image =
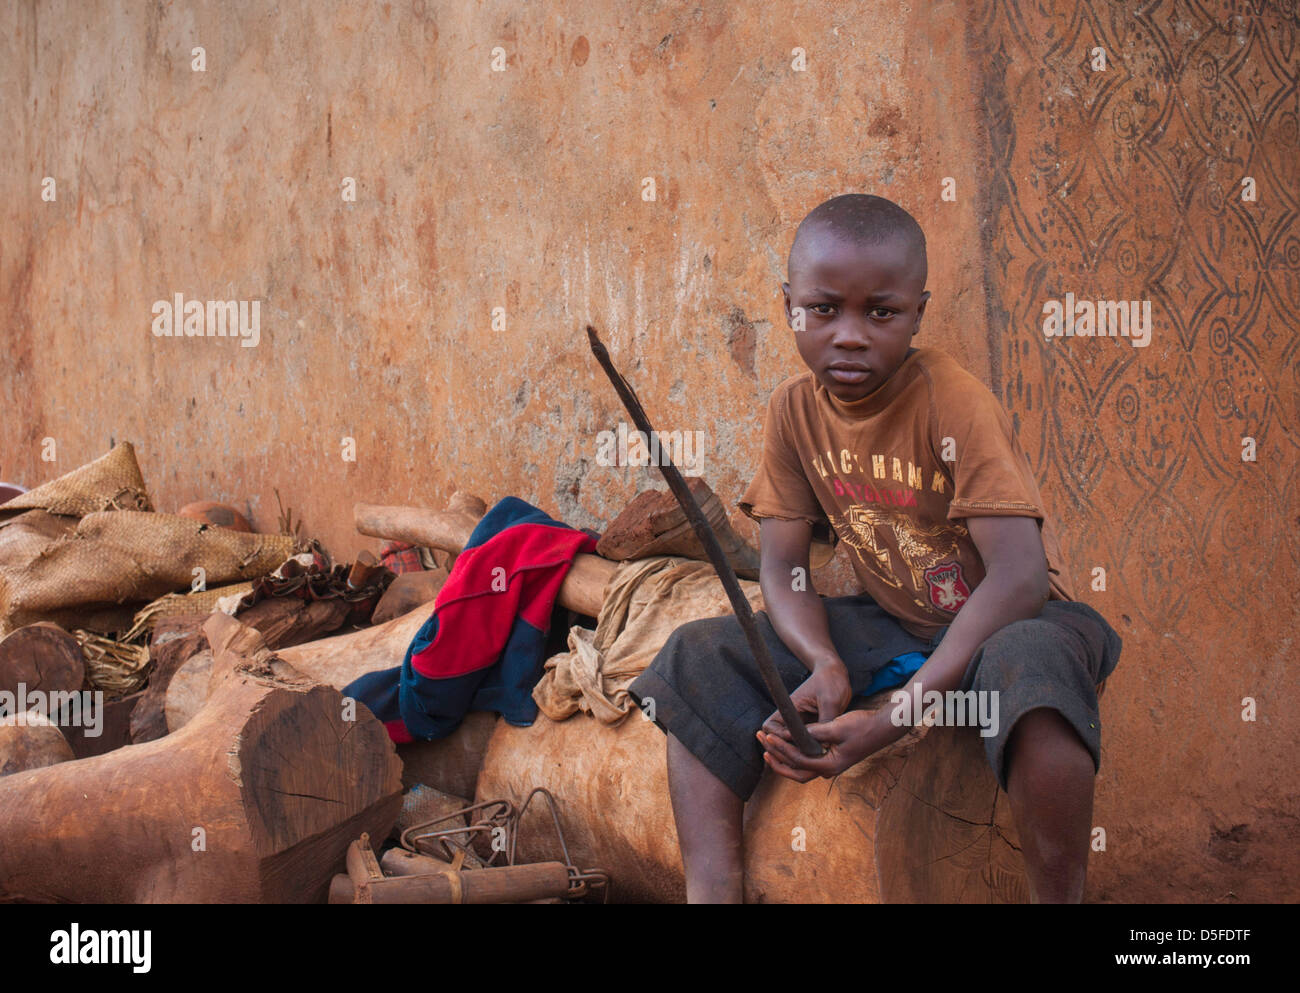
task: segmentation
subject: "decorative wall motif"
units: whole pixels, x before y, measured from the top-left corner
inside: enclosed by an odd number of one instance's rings
[[[1262,575],[1271,569],[1294,575],[1300,562],[1297,513],[1300,457],[1300,142],[1297,50],[1300,34],[1295,3],[1104,2],[1048,3],[990,0],[972,17],[971,46],[985,73],[982,98],[992,162],[984,191],[993,210],[986,231],[995,383],[1062,522],[1067,555],[1084,591],[1092,565],[1107,566],[1112,593],[1122,585],[1124,612],[1153,631],[1195,635],[1204,649],[1204,606],[1246,621],[1274,618],[1281,601],[1296,597]],[[1042,305],[1070,294],[1078,300],[1151,301],[1152,333],[1146,348],[1124,338],[1045,338]],[[1243,441],[1255,438],[1257,462],[1242,462]],[[1095,69],[1097,47],[1105,50],[1106,69]],[[1242,199],[1253,178],[1256,200]]]

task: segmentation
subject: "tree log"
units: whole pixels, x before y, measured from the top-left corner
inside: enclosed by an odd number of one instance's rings
[[[382,725],[361,708],[349,723],[338,691],[310,681],[264,649],[256,633],[226,615],[214,614],[204,628],[215,648],[215,690],[199,714],[181,730],[165,738],[99,756],[8,776],[0,785],[0,900],[93,903],[144,902],[324,902],[331,877],[343,867],[348,844],[364,832],[383,838],[395,822],[400,804],[400,764]]]
[[[1006,797],[999,791],[974,728],[920,728],[830,782],[820,779],[801,785],[767,772],[745,810],[745,898],[752,902],[1023,902],[1028,891]],[[681,901],[685,895],[685,883],[667,785],[664,733],[636,715],[614,728],[580,715],[556,724],[543,715],[529,728],[498,724],[479,773],[476,800],[509,799],[518,804],[535,786],[547,787],[557,799],[570,853],[578,866],[598,866],[611,873],[613,899],[624,901]],[[558,848],[548,814],[530,807],[523,821],[517,852],[522,862],[556,858]]]
[[[413,545],[458,552],[462,550],[481,517],[463,510],[447,510],[439,512],[412,507],[386,506],[359,503],[354,506],[354,522],[359,533],[375,537],[406,542]]]
[[[428,603],[432,603],[449,577],[448,569],[439,569],[404,573],[397,576],[389,586],[376,606],[371,619],[373,624],[378,625],[403,615]]]
[[[180,727],[191,719],[207,698],[212,657],[201,627],[208,615],[192,615],[179,623],[171,625],[151,647],[151,661],[154,665],[145,696],[132,715],[132,736],[135,743],[152,740]],[[294,597],[270,597],[245,609],[238,617],[239,622],[260,632],[265,647],[274,650],[312,640],[320,640],[322,635],[339,627],[347,616],[351,605],[341,599],[307,601]]]
[[[184,663],[208,647],[206,635],[201,628],[207,614],[193,614],[163,618],[156,624],[150,643],[150,671],[148,684],[131,714],[130,730],[132,742],[138,744],[164,737],[168,731],[165,709],[166,695],[174,676]]]
[[[63,724],[62,729],[76,758],[81,759],[103,754],[131,743],[130,730],[131,715],[143,696],[141,691],[120,699],[103,701],[94,727],[87,726],[85,721],[75,724]]]
[[[57,625],[46,622],[37,622],[12,631],[0,641],[0,692],[9,692],[18,695],[21,684],[29,694],[38,690],[47,695],[52,692],[71,692],[81,690],[85,676],[85,662],[82,650],[76,639]],[[0,702],[0,716],[4,716],[5,706]]]
[[[22,715],[10,715],[0,718],[0,777],[70,761],[76,756],[61,730],[42,714],[35,712],[28,712]]]
[[[213,659],[213,652],[208,648],[203,648],[184,662],[173,675],[164,696],[164,716],[168,733],[173,733],[188,724],[204,706],[210,694]]]
[[[381,625],[280,650],[278,657],[305,675],[339,691],[364,673],[400,666],[410,643],[432,610],[421,608]],[[454,795],[472,796],[480,764],[498,717],[495,713],[471,712],[455,733],[441,740],[404,744],[397,747],[403,763],[402,781],[406,787],[422,782]],[[166,698],[167,725],[173,732],[184,726],[200,708],[209,691],[211,656],[202,652],[184,664],[172,679]]]
[[[477,522],[472,516],[460,511],[436,511],[405,507],[390,507],[358,503],[354,509],[355,524],[360,533],[456,552],[462,551]],[[609,582],[617,568],[617,564],[595,555],[580,554],[575,556],[557,596],[558,603],[562,606],[590,617],[597,617]]]

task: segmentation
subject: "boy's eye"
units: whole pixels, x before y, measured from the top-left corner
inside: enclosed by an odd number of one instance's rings
[[[870,312],[872,316],[878,319],[883,319],[887,318],[893,314],[893,311],[883,307],[876,307]]]
[[[823,303],[809,305],[808,309],[813,312],[823,316],[830,313],[832,309],[831,305]]]

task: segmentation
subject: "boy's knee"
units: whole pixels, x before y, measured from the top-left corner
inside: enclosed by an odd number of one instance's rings
[[[1093,772],[1092,757],[1087,745],[1068,718],[1057,708],[1044,706],[1026,712],[1019,716],[1009,733],[1007,748],[1008,761],[1022,753],[1029,754],[1046,763],[1087,761],[1088,771]]]
[[[728,641],[733,635],[742,633],[738,622],[733,614],[717,617],[695,619],[678,626],[665,642],[664,649],[697,651],[713,648]]]
[[[1087,702],[1095,710],[1095,684],[1090,673],[1096,663],[1089,658],[1086,645],[1073,640],[1071,632],[1048,620],[1033,618],[1014,622],[994,633],[979,647],[974,674],[968,673],[969,688],[989,692],[1006,692],[1038,682],[1049,682]]]

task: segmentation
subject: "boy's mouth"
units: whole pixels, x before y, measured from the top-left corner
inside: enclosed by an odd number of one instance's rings
[[[864,382],[870,377],[870,371],[866,366],[856,363],[847,363],[837,362],[827,367],[826,371],[828,376],[836,382],[848,385],[856,385]]]

